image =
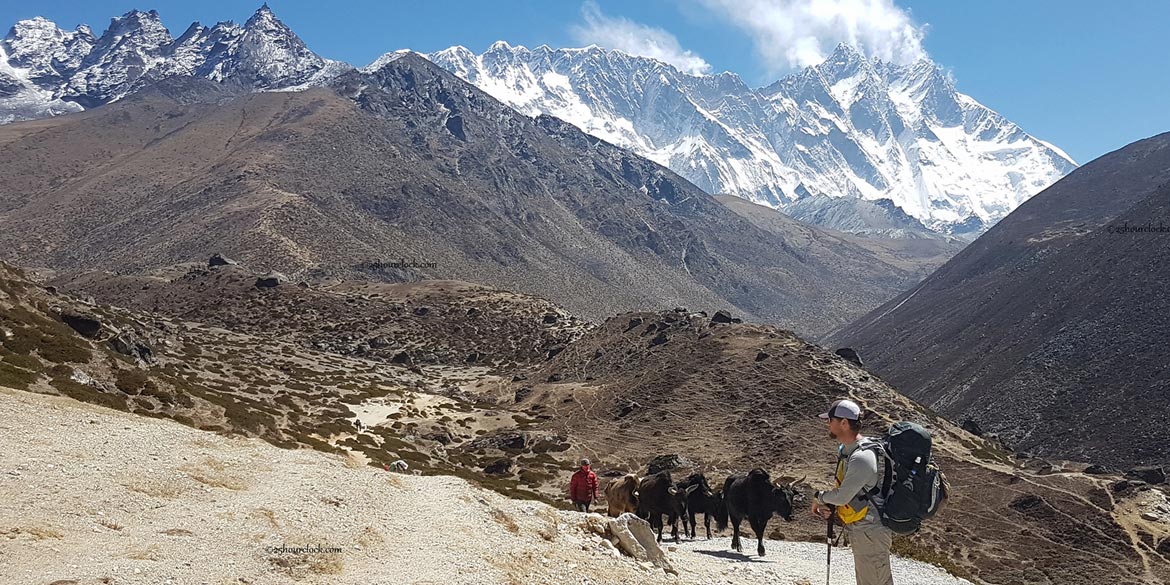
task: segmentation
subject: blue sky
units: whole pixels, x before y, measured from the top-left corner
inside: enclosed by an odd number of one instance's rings
[[[361,66],[387,51],[405,47],[429,53],[458,43],[480,53],[496,39],[531,46],[629,45],[667,54],[683,67],[699,70],[738,72],[751,85],[764,85],[847,39],[864,44],[866,52],[897,60],[925,54],[951,71],[960,90],[1016,122],[1028,132],[1060,147],[1081,164],[1135,140],[1170,130],[1170,50],[1164,26],[1170,21],[1170,2],[1066,0],[1062,2],[983,0],[978,3],[876,0],[741,0],[539,1],[532,0],[299,2],[271,0],[268,5],[319,54]],[[0,26],[41,14],[67,29],[86,22],[99,35],[112,17],[134,8],[158,10],[165,25],[177,36],[194,20],[209,24],[222,20],[245,21],[260,3],[222,0],[183,1],[165,0],[43,0],[0,5]],[[829,14],[812,8],[837,5]]]

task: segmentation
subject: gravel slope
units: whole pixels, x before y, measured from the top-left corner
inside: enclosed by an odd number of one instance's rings
[[[823,548],[809,543],[768,542],[768,557],[742,556],[727,550],[728,537],[682,543],[667,553],[682,577],[671,576],[615,555],[581,527],[582,516],[536,503],[509,499],[452,477],[422,477],[390,473],[320,452],[283,450],[257,440],[221,437],[164,420],[143,418],[58,397],[0,389],[0,583],[256,584],[281,583],[757,583],[819,583],[824,577]],[[894,575],[898,584],[965,584],[929,565],[897,558]],[[852,584],[852,559],[847,548],[834,550],[834,585]],[[297,553],[272,548],[321,547],[321,552]]]

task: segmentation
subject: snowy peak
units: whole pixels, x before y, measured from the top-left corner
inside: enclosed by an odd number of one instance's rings
[[[223,74],[248,79],[254,87],[264,89],[303,84],[310,81],[314,74],[326,68],[327,61],[309,50],[303,41],[272,12],[265,3],[245,24],[243,34],[239,37],[234,64]]]
[[[81,62],[80,67],[70,78],[61,95],[86,107],[90,107],[118,99],[130,91],[134,83],[146,72],[160,64],[165,48],[172,43],[173,39],[155,11],[144,12],[133,9],[122,16],[111,19],[110,25]]]
[[[193,22],[177,39],[173,38],[155,11],[133,10],[113,19],[101,36],[95,39],[88,27],[82,26],[72,32],[63,32],[52,22],[40,17],[18,22],[0,43],[0,85],[0,121],[4,122],[76,110],[70,103],[88,108],[115,101],[163,78],[179,75],[193,75],[217,81],[233,80],[242,86],[260,90],[301,88],[317,84],[350,68],[345,64],[324,59],[309,50],[298,36],[264,4],[242,27],[229,21],[208,27]]]
[[[499,40],[478,56],[460,46],[427,55],[431,60],[527,115],[552,114],[588,132],[667,166],[710,193],[732,194],[779,209],[811,197],[801,210],[816,218],[810,207],[840,197],[887,201],[932,229],[948,234],[994,223],[1022,202],[1076,167],[1072,160],[957,90],[944,69],[926,59],[903,67],[871,59],[847,44],[840,44],[825,61],[755,91],[732,73],[694,77],[659,61],[593,46],[580,49],[523,48]]]
[[[96,40],[88,27],[82,24],[73,32],[62,31],[53,22],[41,17],[17,22],[0,43],[11,67],[24,69],[29,80],[42,86],[58,83],[78,68],[83,57],[90,52]]]

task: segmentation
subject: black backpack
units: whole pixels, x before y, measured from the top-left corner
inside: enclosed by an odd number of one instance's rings
[[[945,476],[932,457],[932,441],[930,432],[920,425],[910,422],[898,422],[891,426],[883,437],[867,446],[883,456],[885,465],[882,484],[870,491],[870,496],[880,495],[880,500],[872,499],[878,506],[882,523],[896,534],[905,535],[916,532],[923,521],[936,515],[945,503],[949,490],[949,484]]]

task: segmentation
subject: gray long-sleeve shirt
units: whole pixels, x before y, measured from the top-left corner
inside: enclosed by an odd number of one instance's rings
[[[821,494],[821,502],[839,506],[848,504],[857,510],[866,505],[864,501],[858,500],[857,496],[866,493],[881,481],[881,475],[878,468],[877,455],[871,450],[858,448],[866,438],[861,438],[856,442],[842,449],[841,453],[845,460],[845,471],[841,485],[834,489],[826,491]]]

